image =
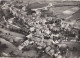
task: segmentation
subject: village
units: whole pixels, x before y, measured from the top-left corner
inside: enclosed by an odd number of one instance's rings
[[[67,3],[69,2],[65,2],[63,4],[58,2],[52,3],[54,2],[36,2],[30,3],[29,1],[26,3],[22,2],[24,1],[11,0],[11,2],[6,0],[0,0],[0,57],[12,57],[17,58],[17,57],[21,58],[25,57],[23,58],[72,58],[77,57],[75,58],[80,58],[80,55],[76,54],[77,52],[75,51],[80,51],[80,19],[80,2],[71,2],[70,1],[68,5]],[[72,57],[71,54],[69,54],[73,52],[74,54]]]

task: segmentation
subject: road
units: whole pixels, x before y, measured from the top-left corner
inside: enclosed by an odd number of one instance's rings
[[[4,51],[7,53],[11,53],[9,52],[14,51],[16,54],[21,55],[22,55],[22,51],[18,50],[18,48],[11,43],[2,38],[0,38],[0,40],[2,44],[5,44],[9,47]]]
[[[14,32],[10,31],[0,28],[0,32],[1,31],[4,33],[9,33],[14,36],[17,37],[25,37],[23,36],[25,35]]]

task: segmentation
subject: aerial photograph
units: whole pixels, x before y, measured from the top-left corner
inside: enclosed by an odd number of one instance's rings
[[[80,0],[0,0],[0,58],[80,58]]]

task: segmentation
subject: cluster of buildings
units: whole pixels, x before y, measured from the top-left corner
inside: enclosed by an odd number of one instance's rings
[[[1,30],[4,29],[6,29],[11,32],[13,31],[15,35],[15,33],[20,33],[24,35],[24,37],[16,37],[10,34],[11,33],[6,33],[2,32],[0,35],[0,37],[1,37],[13,44],[15,47],[16,45],[19,51],[23,51],[25,52],[22,53],[27,52],[27,48],[24,47],[28,47],[29,45],[33,45],[32,46],[28,48],[30,49],[31,48],[33,49],[35,47],[32,47],[34,44],[36,46],[36,50],[37,49],[43,53],[45,52],[46,53],[52,57],[55,56],[57,58],[59,57],[57,56],[62,57],[60,54],[61,54],[61,51],[58,49],[61,48],[57,46],[59,45],[56,45],[63,41],[69,41],[73,40],[73,39],[77,41],[78,39],[79,41],[79,29],[74,27],[76,22],[79,22],[75,20],[71,21],[68,21],[64,18],[58,18],[57,15],[54,14],[54,10],[53,9],[54,7],[52,3],[42,3],[42,4],[37,2],[26,5],[28,6],[23,6],[22,4],[18,6],[22,6],[20,8],[13,4],[8,4],[5,2],[6,3],[1,5],[1,9],[3,10],[9,10],[8,14],[9,13],[10,13],[14,16],[10,17],[4,17],[8,15],[4,15],[2,16],[4,20],[2,21],[7,24],[0,25],[5,27],[1,28]],[[5,13],[7,12],[5,11],[5,12],[3,11]],[[7,9],[6,7],[7,5]],[[25,49],[25,51],[23,50]]]

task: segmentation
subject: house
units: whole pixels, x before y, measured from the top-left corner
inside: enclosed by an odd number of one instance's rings
[[[66,27],[67,23],[65,21],[61,21],[61,26],[62,28]]]
[[[80,29],[80,20],[79,20],[75,22],[73,26],[75,28]]]
[[[76,22],[75,20],[64,20],[66,21],[61,21],[61,27],[66,29],[70,29],[70,28],[74,27],[74,26]]]

